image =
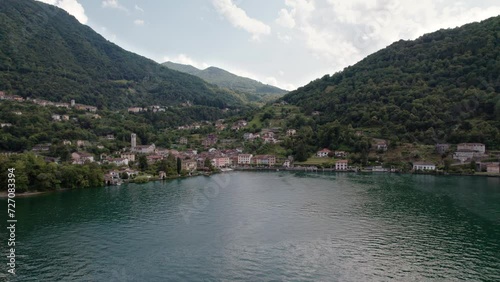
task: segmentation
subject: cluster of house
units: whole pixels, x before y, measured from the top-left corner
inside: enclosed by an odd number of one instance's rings
[[[253,141],[258,139],[262,139],[265,144],[269,143],[272,144],[276,144],[282,142],[278,138],[277,132],[281,129],[262,129],[260,133],[245,133],[242,138],[246,141]],[[296,130],[291,129],[287,131],[287,136],[293,136],[296,134]]]
[[[119,185],[124,181],[121,179],[125,178],[129,179],[133,178],[139,174],[139,171],[128,168],[124,168],[120,170],[113,170],[104,175],[104,178],[106,185]]]
[[[348,155],[348,153],[344,151],[332,151],[326,148],[324,148],[316,153],[316,156],[322,158],[330,157],[341,158],[346,158]]]
[[[7,94],[3,91],[0,91],[0,100],[6,100],[22,102],[26,102],[26,101],[34,103],[41,106],[51,106],[67,108],[74,108],[78,110],[81,110],[91,112],[95,112],[97,111],[97,107],[88,105],[81,104],[77,104],[74,99],[73,101],[72,99],[70,103],[58,102],[54,102],[41,99],[34,99],[29,97],[25,99],[23,97],[16,95],[11,95]]]
[[[101,163],[110,163],[125,167],[131,162],[136,161],[138,155],[145,155],[148,163],[153,164],[166,159],[168,156],[172,155],[177,159],[181,159],[181,169],[191,173],[200,170],[209,169],[205,166],[207,158],[213,167],[218,168],[223,168],[239,166],[249,166],[251,165],[268,167],[277,165],[277,158],[273,155],[260,155],[244,154],[241,149],[220,150],[212,148],[205,152],[198,153],[196,150],[179,151],[171,149],[172,150],[157,147],[153,144],[147,145],[137,145],[137,134],[131,133],[131,147],[120,153],[120,157],[116,158],[101,155]],[[73,164],[82,164],[95,161],[93,155],[85,152],[76,152],[72,154]],[[114,170],[105,175],[107,184],[119,184],[120,178],[124,171]],[[284,162],[284,166],[290,166],[290,160]]]
[[[477,165],[476,170],[481,171],[485,171],[489,173],[498,174],[500,173],[500,162],[480,162],[480,160],[488,156],[486,153],[486,148],[485,144],[479,143],[462,143],[457,145],[457,149],[453,154],[453,159],[460,161],[460,163],[464,164],[468,161],[479,161],[475,164]],[[427,162],[416,162],[412,165],[414,170],[429,171],[434,171],[437,169],[435,164]],[[445,154],[450,152],[451,146],[450,144],[436,144],[435,148],[437,153],[441,155]]]
[[[332,151],[326,148],[323,149],[319,151],[317,151],[316,156],[320,158],[324,158],[333,157],[341,159],[335,162],[335,169],[340,171],[344,171],[349,169],[349,163],[347,159],[345,159],[348,155],[348,153],[344,151]]]
[[[128,110],[129,113],[136,113],[147,112],[149,111],[154,113],[159,112],[165,112],[168,107],[165,107],[157,105],[151,105],[153,106],[143,107],[129,107]]]
[[[453,159],[458,160],[463,163],[467,161],[474,160],[478,160],[482,158],[487,157],[486,152],[486,146],[481,143],[462,143],[457,145],[457,150],[453,154]],[[441,155],[445,154],[449,152],[451,148],[451,144],[436,144],[436,152]]]

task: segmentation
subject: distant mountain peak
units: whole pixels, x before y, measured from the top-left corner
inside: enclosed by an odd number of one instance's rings
[[[210,83],[217,85],[220,87],[226,88],[234,91],[263,96],[280,96],[286,94],[288,91],[257,81],[253,79],[236,75],[228,71],[218,67],[212,66],[202,70],[190,65],[186,65],[172,62],[165,62],[164,65],[171,69],[191,74],[199,77]]]

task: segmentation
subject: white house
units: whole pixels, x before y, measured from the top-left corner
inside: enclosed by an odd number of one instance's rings
[[[238,164],[249,164],[247,165],[251,164],[252,159],[253,155],[251,154],[239,154],[238,157]]]
[[[413,170],[418,171],[416,170],[427,171],[435,171],[436,169],[436,165],[431,163],[419,162],[415,162],[413,165]]]
[[[110,159],[110,163],[112,163],[118,166],[128,166],[129,162],[129,159],[125,158],[115,158],[111,160]]]
[[[317,152],[317,156],[322,158],[327,157],[328,157],[328,156],[332,151],[326,148],[325,149],[321,149],[323,150]]]
[[[340,160],[335,163],[335,169],[339,171],[344,171],[348,169],[348,160]]]

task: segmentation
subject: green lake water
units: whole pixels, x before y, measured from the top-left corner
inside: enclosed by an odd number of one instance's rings
[[[70,191],[16,199],[17,224],[16,229],[16,277],[6,275],[6,259],[4,254],[0,280],[15,281],[301,281],[500,281],[500,178],[381,174],[256,172],[234,172],[218,175],[144,184]],[[0,231],[1,253],[6,254],[8,234],[4,226]],[[3,227],[6,222],[6,200],[0,200],[3,211],[0,218]]]

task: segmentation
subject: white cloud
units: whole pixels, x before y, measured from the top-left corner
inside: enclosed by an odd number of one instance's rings
[[[184,54],[180,54],[174,57],[165,56],[162,58],[162,62],[166,62],[168,61],[181,64],[190,65],[195,67],[199,69],[204,69],[209,67],[210,65],[204,62],[199,62],[195,60]]]
[[[141,7],[136,4],[134,7],[135,10],[142,12],[144,12],[144,11]]]
[[[119,0],[103,0],[102,3],[102,7],[105,8],[109,8],[121,10],[126,11],[128,11],[128,9],[121,5],[118,1]]]
[[[289,43],[292,41],[292,37],[288,35],[282,35],[282,34],[278,32],[277,35],[278,39],[284,43],[288,44]]]
[[[135,21],[134,19],[134,24],[140,26],[144,25],[145,22],[143,21],[145,20],[137,19]]]
[[[253,18],[249,17],[245,11],[237,6],[230,0],[213,0],[213,4],[217,11],[222,15],[235,27],[240,28],[252,34],[252,40],[259,40],[261,35],[267,35],[271,33],[271,29],[269,26],[262,22]]]
[[[76,18],[80,23],[85,24],[87,23],[88,19],[88,18],[85,13],[85,11],[83,7],[78,1],[79,0],[38,0],[38,1],[53,5],[63,9],[70,14]]]
[[[270,76],[271,77],[266,77],[263,82],[263,83],[271,85],[288,91],[296,89],[296,87],[292,84],[287,83],[283,83],[279,81],[274,77]]]
[[[288,35],[301,40],[314,57],[320,60],[324,60],[333,67],[332,71],[338,70],[361,59],[367,55],[400,39],[413,39],[426,33],[443,28],[450,28],[462,25],[466,23],[485,19],[500,14],[500,6],[480,7],[474,0],[464,0],[460,2],[424,0],[414,1],[380,0],[284,0],[287,9],[280,10],[275,21],[286,30]],[[278,38],[283,41],[287,41],[285,37],[278,32]]]
[[[293,17],[289,11],[285,9],[281,9],[279,13],[279,17],[276,20],[277,23],[285,27],[292,28],[296,25],[295,21]]]

